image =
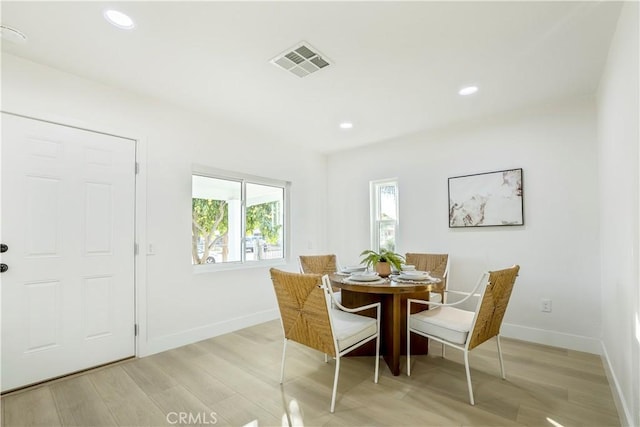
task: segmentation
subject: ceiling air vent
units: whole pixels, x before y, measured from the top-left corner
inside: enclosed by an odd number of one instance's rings
[[[270,62],[291,73],[299,77],[304,77],[330,65],[327,59],[316,49],[306,42],[302,42],[297,45],[285,51],[274,58]]]

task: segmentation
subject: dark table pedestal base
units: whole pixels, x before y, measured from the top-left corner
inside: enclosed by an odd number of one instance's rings
[[[400,375],[400,355],[406,355],[406,324],[407,298],[428,300],[430,292],[382,294],[355,292],[342,289],[342,303],[345,307],[352,308],[361,306],[376,302],[381,302],[381,343],[380,352],[390,369],[394,376]],[[411,354],[428,354],[428,339],[413,333],[411,339]],[[349,356],[375,356],[375,340],[349,353]],[[375,310],[371,309],[357,314],[375,317]],[[412,305],[412,313],[424,310],[427,306]]]

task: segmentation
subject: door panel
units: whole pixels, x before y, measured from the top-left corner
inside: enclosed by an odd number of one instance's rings
[[[34,176],[25,176],[26,185],[24,197],[26,198],[26,212],[25,224],[30,224],[25,229],[25,243],[27,247],[27,255],[32,257],[43,256],[53,256],[60,255],[58,250],[59,246],[58,236],[60,231],[58,227],[60,223],[58,208],[60,201],[60,190],[61,184],[59,179]]]
[[[85,254],[100,255],[98,254],[106,255],[111,254],[111,233],[113,229],[111,214],[114,208],[111,195],[112,190],[112,186],[108,184],[94,183],[85,183],[85,204],[84,208],[85,224]]]
[[[2,391],[8,390],[134,355],[134,255],[135,141],[2,113],[2,243],[9,245],[9,250],[2,254],[2,262],[10,266],[1,276],[2,310]]]
[[[28,337],[26,352],[32,352],[54,347],[59,346],[61,342],[60,335],[60,315],[61,311],[60,298],[60,282],[56,281],[51,282],[31,283],[25,283],[26,302],[25,311],[28,315],[27,333]]]

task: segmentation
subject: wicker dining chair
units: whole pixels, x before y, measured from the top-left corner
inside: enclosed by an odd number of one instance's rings
[[[326,255],[303,255],[299,256],[300,266],[300,272],[308,274],[328,274],[337,272],[339,268],[336,255],[332,254],[328,254]]]
[[[407,299],[407,375],[411,374],[410,349],[410,333],[415,333],[446,345],[463,351],[470,403],[475,405],[470,374],[468,355],[469,351],[493,337],[496,338],[502,378],[506,378],[500,342],[500,329],[513,287],[520,268],[517,264],[510,268],[484,273],[473,290],[463,299],[451,304],[412,299]],[[479,296],[475,312],[459,309],[454,307],[474,296]],[[411,303],[416,304],[437,305],[435,309],[424,310],[411,315]]]
[[[271,268],[270,272],[280,311],[284,337],[280,384],[284,381],[285,360],[287,343],[291,340],[329,355],[336,359],[335,372],[330,411],[334,412],[341,357],[355,349],[373,340],[376,340],[376,349],[374,383],[377,383],[379,374],[380,320],[381,305],[379,302],[356,308],[346,308],[333,301],[339,308],[332,308],[332,304],[329,300],[334,298],[328,275],[293,273]],[[355,313],[372,308],[376,308],[376,318],[359,315]]]
[[[433,275],[442,279],[443,283],[441,290],[434,291],[430,292],[430,296],[429,300],[435,302],[445,302],[445,292],[448,286],[449,280],[448,281],[450,266],[448,254],[414,253],[406,253],[405,258],[406,264],[415,266],[417,270],[424,271],[428,271]]]
[[[307,274],[322,274],[320,275],[335,273],[339,271],[340,267],[337,261],[337,258],[335,254],[327,254],[325,255],[300,255],[299,258],[300,272]],[[341,297],[340,288],[332,287],[337,302],[341,304]]]

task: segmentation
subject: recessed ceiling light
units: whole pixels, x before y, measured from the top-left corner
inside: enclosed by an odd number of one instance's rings
[[[478,91],[478,87],[476,86],[466,86],[468,87],[464,87],[458,91],[459,95],[463,96],[467,96],[475,93]]]
[[[343,122],[338,126],[342,129],[349,129],[353,128],[353,123],[349,122]]]
[[[127,15],[119,11],[111,9],[104,11],[104,16],[107,21],[113,25],[119,28],[124,29],[133,29],[135,26],[133,19]]]
[[[4,25],[0,25],[0,35],[3,40],[7,40],[16,43],[26,43],[27,39],[26,35],[20,31],[14,28]]]

